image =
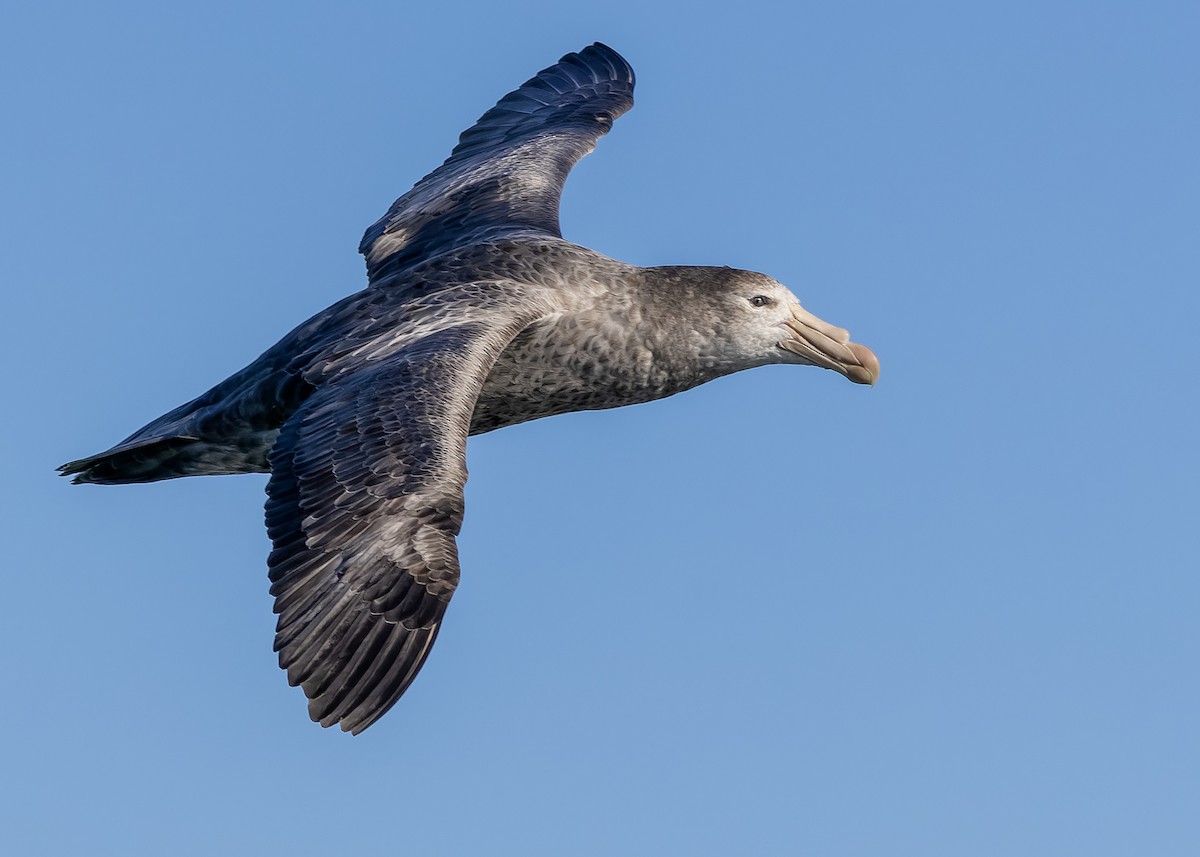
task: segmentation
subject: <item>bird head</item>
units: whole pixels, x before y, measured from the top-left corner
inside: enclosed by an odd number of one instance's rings
[[[729,371],[776,363],[811,365],[836,371],[856,383],[873,385],[879,377],[879,360],[868,347],[851,341],[849,332],[819,318],[805,309],[790,290],[769,276],[753,272],[724,268],[710,269],[704,297],[710,308],[718,359],[727,365]]]

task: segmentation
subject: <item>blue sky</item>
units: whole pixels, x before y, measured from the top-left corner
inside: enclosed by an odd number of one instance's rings
[[[1192,3],[641,4],[635,9],[467,2],[460,4],[46,4],[10,9],[0,39],[6,118],[0,234],[7,394],[4,537],[9,556],[0,656],[6,681],[4,851],[24,854],[401,853],[446,854],[1193,855],[1200,852],[1196,395],[1200,180],[1197,162],[1200,13]],[[561,217],[567,237],[634,264],[726,264],[768,272],[880,355],[883,378],[871,391],[819,370],[771,366],[647,406],[549,419],[472,440],[462,583],[429,664],[399,706],[357,740],[316,727],[274,663],[260,477],[197,479],[119,488],[72,487],[52,475],[54,465],[101,449],[243,366],[300,320],[364,284],[358,237],[497,98],[561,55],[597,39],[619,49],[638,71],[637,105],[570,178]]]

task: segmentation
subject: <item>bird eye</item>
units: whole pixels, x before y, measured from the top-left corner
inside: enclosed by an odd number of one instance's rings
[[[758,295],[750,298],[750,303],[755,307],[762,307],[767,306],[773,303],[772,299],[763,295]]]

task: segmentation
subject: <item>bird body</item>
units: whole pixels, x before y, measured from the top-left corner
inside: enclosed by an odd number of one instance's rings
[[[871,351],[803,309],[790,291],[764,274],[715,267],[638,268],[563,240],[557,229],[558,199],[568,171],[632,104],[633,71],[612,49],[596,45],[566,56],[499,102],[464,134],[449,160],[397,201],[363,238],[370,285],[300,324],[246,368],[107,451],[60,467],[78,482],[114,484],[211,474],[270,473],[265,517],[274,548],[268,560],[278,622],[275,646],[292,683],[305,688],[313,720],[357,733],[374,722],[404,693],[429,653],[460,575],[454,539],[462,525],[466,436],[551,415],[652,401],[736,371],[776,362],[823,366],[861,383],[874,383],[879,365]]]

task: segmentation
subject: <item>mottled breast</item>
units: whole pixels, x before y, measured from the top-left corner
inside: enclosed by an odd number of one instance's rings
[[[604,409],[651,401],[679,392],[709,379],[695,375],[694,367],[682,366],[664,341],[662,327],[645,318],[646,309],[634,295],[618,289],[596,297],[591,304],[558,314],[526,329],[504,351],[483,385],[472,419],[472,435],[543,417],[584,410]]]

